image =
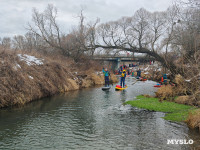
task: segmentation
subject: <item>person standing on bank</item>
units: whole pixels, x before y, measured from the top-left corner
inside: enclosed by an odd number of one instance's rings
[[[103,70],[102,70],[104,74],[105,80],[105,87],[107,87],[108,86],[109,88],[109,78],[110,74],[107,69],[107,68],[104,69],[103,67]]]

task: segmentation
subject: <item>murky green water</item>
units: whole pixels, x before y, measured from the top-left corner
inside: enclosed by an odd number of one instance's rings
[[[158,150],[165,149],[176,150],[187,149],[193,149],[199,145],[199,134],[195,131],[190,131],[186,126],[169,122],[162,119],[165,113],[157,112],[151,112],[121,105],[127,100],[130,100],[140,94],[153,94],[155,89],[151,87],[155,84],[153,81],[141,82],[131,85],[135,80],[131,78],[127,79],[128,87],[126,91],[115,91],[113,86],[109,92],[102,91],[100,87],[93,88],[70,92],[66,94],[43,99],[26,105],[26,106],[19,108],[6,109],[0,110],[0,149],[60,149],[83,149],[87,150],[94,149],[133,149],[137,150],[146,149]],[[167,145],[167,139],[193,139],[196,143],[192,145]]]

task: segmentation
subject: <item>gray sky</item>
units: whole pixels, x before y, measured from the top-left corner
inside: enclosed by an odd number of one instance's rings
[[[4,37],[7,36],[11,37],[15,35],[21,34],[22,35],[26,33],[26,27],[28,22],[31,22],[32,14],[32,8],[34,7],[41,11],[42,11],[46,8],[48,4],[52,4],[57,7],[58,11],[58,21],[67,34],[71,30],[72,26],[77,24],[78,18],[76,17],[82,8],[84,9],[84,13],[86,17],[87,21],[94,21],[97,17],[100,18],[100,22],[104,22],[109,21],[116,20],[123,16],[132,16],[136,10],[142,7],[152,12],[155,11],[163,11],[167,9],[171,5],[173,0],[0,0],[0,37]]]

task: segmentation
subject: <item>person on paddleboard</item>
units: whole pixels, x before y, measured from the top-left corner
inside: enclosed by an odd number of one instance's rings
[[[103,67],[103,71],[105,79],[105,87],[107,87],[108,86],[109,88],[109,78],[110,74],[107,69],[107,68],[104,69]]]
[[[125,87],[125,82],[126,74],[126,70],[122,70],[124,71],[121,73],[121,78],[120,83],[121,87]]]

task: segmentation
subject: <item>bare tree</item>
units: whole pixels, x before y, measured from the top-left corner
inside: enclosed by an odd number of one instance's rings
[[[43,53],[50,49],[46,42],[39,36],[37,34],[30,32],[29,32],[24,35],[25,36],[20,35],[14,36],[13,40],[12,41],[13,48],[16,50],[31,51],[35,51]]]
[[[148,37],[150,41],[150,49],[153,51],[157,51],[157,52],[162,49],[162,45],[161,45],[159,40],[161,39],[165,31],[165,27],[167,22],[165,18],[166,18],[166,13],[164,12],[155,12],[151,14],[150,19],[150,33]]]
[[[105,23],[106,24],[102,24],[97,28],[99,35],[99,36],[103,39],[95,44],[96,48],[100,48],[99,47],[107,49],[118,49],[132,52],[141,53],[145,53],[149,55],[154,57],[155,59],[163,64],[163,66],[168,68],[175,74],[179,73],[182,74],[182,69],[177,66],[172,62],[166,60],[161,54],[162,50],[158,51],[159,46],[157,44],[166,37],[161,36],[166,29],[166,24],[165,15],[164,13],[160,13],[159,15],[155,13],[153,14],[149,12],[144,9],[140,9],[131,17],[124,17],[118,21]],[[157,49],[156,51],[154,50]]]
[[[1,41],[1,45],[3,48],[4,49],[11,49],[11,38],[9,37],[4,37]]]
[[[179,11],[179,7],[176,6],[176,5],[172,5],[174,6],[169,7],[166,12],[166,21],[165,34],[163,42],[163,46],[165,47],[165,59],[167,59],[167,56],[169,49],[170,44],[173,39],[173,31],[174,33],[176,23],[178,22],[179,16],[178,17]]]
[[[79,25],[73,29],[70,33],[66,34],[62,33],[58,25],[56,20],[57,14],[57,10],[53,5],[49,5],[43,13],[39,13],[36,9],[33,9],[33,19],[34,25],[29,25],[29,31],[41,38],[52,48],[59,53],[63,54],[62,55],[74,58],[75,61],[79,61],[80,57],[90,53],[90,51],[93,56],[94,51],[94,47],[90,47],[87,45],[92,45],[95,40],[96,36],[95,35],[95,28],[98,22],[98,18],[94,23],[92,23],[85,25],[85,15],[84,17],[83,12],[82,10],[79,16],[78,15],[79,21]],[[29,46],[32,44],[31,39],[26,37],[27,41],[29,39]]]
[[[24,36],[20,35],[16,36],[14,36],[13,39],[12,44],[13,42],[13,46],[15,50],[25,50],[25,41]]]
[[[62,39],[61,45],[69,52],[71,58],[72,57],[73,57],[75,61],[79,61],[80,58],[84,56],[93,56],[95,49],[95,48],[87,46],[90,45],[95,45],[93,44],[96,39],[96,32],[95,28],[98,22],[99,22],[98,18],[94,23],[91,23],[85,24],[85,15],[84,17],[83,12],[82,10],[79,16],[78,15],[79,21],[79,25],[73,29],[70,33],[65,36],[64,36],[60,39]]]
[[[61,40],[62,34],[58,25],[56,21],[57,14],[57,10],[54,6],[49,4],[46,9],[43,13],[39,13],[34,7],[33,12],[32,19],[34,23],[34,26],[33,26],[29,24],[28,30],[33,33],[40,37],[47,43],[56,50],[63,54],[64,55],[69,56],[69,52],[65,49],[63,48],[61,44],[62,42]]]

